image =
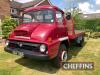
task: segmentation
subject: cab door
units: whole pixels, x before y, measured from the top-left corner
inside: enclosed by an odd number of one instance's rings
[[[63,20],[64,22],[63,18],[64,20],[64,17],[61,11],[56,11],[56,16],[57,28],[57,34],[58,38],[64,37],[66,34],[66,28],[64,24]]]

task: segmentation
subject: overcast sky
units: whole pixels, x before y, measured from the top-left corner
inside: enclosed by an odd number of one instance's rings
[[[67,8],[68,9],[74,7],[79,7],[82,11],[84,13],[100,13],[100,0],[50,0],[52,4],[57,6],[61,8],[62,9]],[[33,1],[31,0],[15,0],[22,3],[27,3],[25,2]]]

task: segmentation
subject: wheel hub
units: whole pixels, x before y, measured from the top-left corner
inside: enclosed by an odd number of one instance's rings
[[[67,56],[67,52],[65,51],[63,51],[61,57],[62,62],[63,61],[66,61],[68,57]]]

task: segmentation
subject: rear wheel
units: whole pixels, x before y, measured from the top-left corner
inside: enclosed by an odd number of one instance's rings
[[[61,66],[62,61],[66,61],[68,57],[68,54],[66,53],[68,53],[65,45],[63,43],[61,46],[60,44],[59,50],[57,56],[52,60],[54,61],[52,61],[54,66],[60,68]]]
[[[79,36],[76,40],[76,44],[78,47],[82,47],[84,43],[84,37],[83,36]]]

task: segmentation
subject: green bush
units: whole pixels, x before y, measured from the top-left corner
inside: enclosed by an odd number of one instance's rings
[[[92,32],[100,32],[100,19],[78,19],[78,21],[75,20],[75,28],[78,29]]]
[[[1,25],[3,38],[7,38],[9,35],[9,34],[17,25],[18,24],[17,21],[16,21],[13,19],[9,17],[5,17],[5,18],[2,22],[2,27]]]

